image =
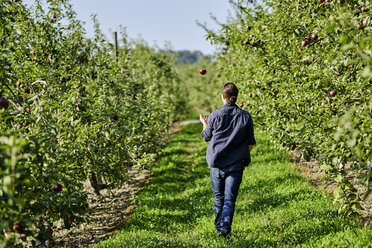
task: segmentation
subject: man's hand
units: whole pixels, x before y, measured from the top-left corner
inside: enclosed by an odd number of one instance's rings
[[[204,125],[204,123],[207,124],[208,117],[203,117],[201,114],[200,116],[200,120]]]
[[[254,145],[248,145],[248,151],[251,152],[253,148]]]
[[[207,125],[208,117],[203,117],[200,113],[200,120],[203,125],[203,131],[206,129]]]

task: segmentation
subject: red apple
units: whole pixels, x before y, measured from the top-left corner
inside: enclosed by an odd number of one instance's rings
[[[306,41],[302,41],[301,44],[304,48],[307,44],[307,42]]]
[[[253,97],[252,93],[250,93],[249,92],[248,97]]]
[[[336,91],[335,90],[331,90],[333,91],[329,91],[331,92],[329,93],[331,97],[334,97],[336,95]]]
[[[364,6],[361,8],[361,12],[366,12],[366,7]]]
[[[357,31],[358,30],[362,28],[362,24],[358,24],[356,27]]]
[[[206,73],[206,69],[201,69],[200,72],[201,75],[205,75]]]
[[[250,43],[248,41],[244,41],[243,44],[244,45],[248,45]]]
[[[89,240],[91,240],[91,241],[95,239],[93,235],[90,235]]]
[[[318,39],[318,35],[316,34],[312,34],[311,37],[312,41],[313,39],[314,41]]]
[[[367,20],[365,18],[362,22],[363,26],[365,26],[366,28],[367,24]]]
[[[244,106],[243,103],[241,103],[238,105],[242,108]]]
[[[54,184],[53,187],[53,191],[58,193],[59,192],[63,191],[62,190],[62,185],[57,183],[58,184]]]
[[[8,101],[4,98],[0,98],[0,109],[6,109],[10,106],[9,105]]]
[[[251,29],[251,26],[247,25],[246,28],[247,31]]]
[[[322,106],[324,108],[326,105],[325,101],[324,103],[323,101],[321,104],[321,108]]]
[[[245,102],[245,106],[249,106],[249,105],[248,101],[246,104]]]
[[[13,226],[13,230],[18,233],[20,234],[24,233],[24,228],[22,224],[16,224]]]

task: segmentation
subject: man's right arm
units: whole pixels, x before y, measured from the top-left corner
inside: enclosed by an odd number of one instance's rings
[[[248,148],[249,152],[251,152],[253,148],[253,147],[256,143],[255,137],[254,134],[254,128],[253,121],[250,115],[249,118],[249,119],[247,127],[247,134]]]
[[[205,120],[200,114],[200,120],[203,124],[203,131],[201,132],[201,136],[203,139],[203,140],[207,142],[211,140],[212,136],[213,126],[212,127],[213,121],[213,112],[212,112],[207,119],[208,121]]]

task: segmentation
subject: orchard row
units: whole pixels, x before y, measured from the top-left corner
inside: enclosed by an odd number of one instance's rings
[[[371,35],[372,23],[371,16],[372,6],[370,1],[310,0],[272,0],[246,6],[244,1],[234,1],[237,15],[221,26],[219,32],[208,31],[208,38],[214,43],[223,44],[223,50],[217,60],[217,69],[222,75],[220,79],[223,82],[231,81],[237,83],[240,90],[240,107],[246,108],[253,116],[255,123],[271,134],[272,139],[277,146],[299,151],[306,160],[316,159],[337,186],[334,191],[335,200],[341,202],[340,213],[345,216],[356,216],[361,202],[368,194],[358,192],[349,178],[354,178],[368,189],[372,180],[371,126],[372,106],[371,92],[372,74]]]
[[[46,8],[37,1],[29,9],[20,1],[1,1],[0,12],[0,146],[0,245],[7,247],[22,247],[26,244],[53,243],[53,223],[62,219],[66,228],[84,221],[83,215],[88,206],[87,193],[83,186],[86,180],[90,180],[97,195],[102,187],[119,187],[128,178],[127,171],[130,166],[150,167],[171,124],[185,113],[185,101],[178,77],[173,68],[172,60],[164,54],[159,54],[142,43],[129,42],[123,28],[117,62],[114,57],[113,47],[100,32],[99,23],[95,20],[95,39],[86,39],[82,25],[68,1],[50,0]]]

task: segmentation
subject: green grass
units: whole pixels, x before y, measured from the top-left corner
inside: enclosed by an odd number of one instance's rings
[[[344,220],[337,216],[337,211],[330,198],[312,187],[310,183],[299,175],[286,155],[272,148],[264,134],[257,134],[257,144],[254,148],[252,155],[252,164],[245,171],[237,202],[231,239],[226,240],[218,236],[214,228],[213,196],[209,176],[209,169],[205,160],[205,155],[207,144],[200,138],[201,124],[190,124],[180,133],[171,139],[169,144],[163,151],[162,160],[154,169],[155,177],[143,192],[135,198],[135,202],[138,207],[123,229],[114,236],[99,244],[95,247],[255,247],[371,247],[372,233],[371,229],[362,229],[352,222]]]

